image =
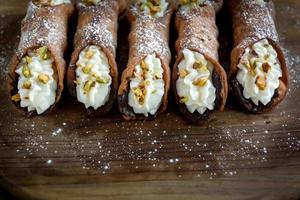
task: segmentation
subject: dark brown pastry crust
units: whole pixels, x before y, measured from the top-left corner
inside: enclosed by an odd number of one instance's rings
[[[85,6],[80,3],[77,3],[77,7],[79,11],[78,25],[74,40],[74,50],[72,55],[70,64],[68,70],[67,76],[68,88],[71,95],[76,96],[76,85],[73,80],[76,80],[76,63],[78,59],[80,52],[85,48],[90,45],[95,45],[101,48],[105,55],[107,56],[110,68],[110,75],[112,78],[112,82],[109,100],[105,105],[96,110],[92,108],[87,109],[87,114],[98,116],[107,114],[111,109],[114,101],[116,97],[119,83],[118,69],[116,61],[117,34],[118,28],[118,16],[124,9],[123,5],[120,5],[117,0],[103,0],[99,5],[95,6]]]
[[[234,36],[234,48],[231,54],[231,64],[229,76],[231,89],[243,107],[248,111],[254,113],[264,113],[269,111],[278,105],[284,98],[288,90],[288,71],[284,55],[279,45],[279,40],[273,17],[275,16],[274,6],[272,1],[268,1],[265,6],[258,5],[246,0],[229,0],[228,4],[232,17]],[[260,104],[257,106],[249,99],[245,99],[243,96],[243,87],[237,82],[236,77],[238,70],[237,66],[242,56],[246,49],[262,39],[267,39],[277,52],[279,61],[280,61],[282,72],[282,76],[280,79],[280,84],[271,101],[267,106]]]
[[[178,64],[182,61],[183,57],[182,50],[187,49],[198,52],[204,55],[207,60],[212,63],[214,67],[212,76],[213,84],[216,90],[215,110],[223,111],[226,102],[227,96],[227,77],[226,73],[223,68],[218,61],[218,50],[219,44],[217,39],[218,37],[218,31],[215,20],[216,15],[216,11],[214,6],[208,5],[193,9],[189,11],[184,11],[178,10],[176,17],[176,28],[178,32],[178,39],[176,42],[176,51],[177,53],[176,62],[173,69],[173,85],[175,97],[177,103],[181,112],[189,121],[194,122],[199,122],[203,120],[208,118],[212,111],[208,110],[202,115],[198,112],[190,113],[186,107],[184,103],[180,103],[180,98],[177,93],[176,84],[178,77]],[[217,3],[222,5],[222,0]]]
[[[26,17],[23,19],[21,27],[21,36],[19,46],[15,54],[11,60],[8,75],[8,89],[10,98],[18,92],[17,86],[18,82],[18,74],[15,72],[23,57],[27,55],[29,51],[34,50],[42,46],[46,46],[49,50],[54,60],[54,78],[57,82],[56,101],[44,114],[48,113],[53,109],[60,99],[64,86],[64,79],[66,68],[66,64],[64,58],[64,54],[67,48],[67,41],[68,23],[73,13],[74,9],[73,4],[64,4],[56,6],[40,6],[30,2],[29,5]],[[19,103],[13,102],[20,112],[28,116],[37,115],[36,111],[28,112],[26,108],[21,108]]]
[[[118,95],[119,109],[123,116],[125,120],[137,120],[150,119],[156,116],[156,115],[165,111],[167,107],[168,101],[168,93],[170,86],[170,71],[169,64],[171,59],[171,55],[168,44],[169,40],[169,30],[171,17],[174,10],[174,5],[170,3],[169,7],[164,16],[159,18],[150,17],[146,14],[138,11],[135,4],[129,11],[128,18],[131,24],[131,31],[129,35],[129,60],[127,66],[122,75],[121,80],[121,84],[119,88]],[[162,66],[164,70],[163,77],[165,84],[165,91],[160,108],[154,116],[149,115],[147,118],[143,115],[134,113],[132,108],[128,104],[128,92],[130,79],[133,75],[134,70],[136,65],[138,65],[147,55],[155,53],[157,57],[161,60]],[[153,47],[153,43],[158,44]]]

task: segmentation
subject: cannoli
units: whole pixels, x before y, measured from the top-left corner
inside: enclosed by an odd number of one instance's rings
[[[287,92],[288,84],[288,72],[287,67],[283,53],[279,45],[279,40],[273,17],[274,13],[273,3],[271,1],[255,0],[230,0],[228,4],[232,17],[234,36],[234,48],[231,54],[230,81],[230,87],[242,106],[247,110],[254,113],[263,113],[270,110],[283,100]]]
[[[16,53],[11,60],[8,77],[8,87],[10,98],[20,111],[28,116],[36,114],[42,114],[46,113],[52,109],[60,99],[62,91],[64,87],[64,78],[66,67],[64,57],[64,53],[67,47],[67,43],[68,21],[74,10],[73,5],[70,0],[34,0],[29,3],[29,7],[26,16],[22,22],[20,42]]]
[[[76,96],[78,101],[84,105],[88,114],[99,115],[103,115],[110,111],[117,94],[118,84],[118,68],[115,60],[116,56],[118,21],[118,15],[123,10],[118,0],[77,0],[77,7],[79,11],[78,24],[74,40],[74,52],[73,52],[67,76],[69,90],[72,95]]]
[[[155,117],[159,113],[163,112],[167,108],[168,94],[170,83],[170,70],[169,66],[171,55],[168,44],[169,40],[169,31],[170,21],[174,8],[173,4],[164,0],[139,0],[131,5],[128,18],[131,24],[131,31],[129,35],[129,60],[127,66],[122,75],[121,82],[118,93],[118,98],[120,111],[126,120],[135,119],[147,119]]]
[[[198,1],[188,0],[179,0],[180,4],[176,15],[175,22],[178,35],[178,39],[176,42],[176,50],[177,54],[172,76],[175,98],[181,112],[189,121],[198,122],[208,118],[211,112],[215,110],[223,111],[227,98],[227,75],[223,68],[218,61],[218,50],[219,46],[218,39],[218,29],[216,25],[216,14],[223,4],[222,0],[215,1],[203,0]]]

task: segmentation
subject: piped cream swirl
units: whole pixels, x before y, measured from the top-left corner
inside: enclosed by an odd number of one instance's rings
[[[212,78],[213,66],[203,55],[197,52],[188,49],[184,49],[183,52],[184,57],[178,66],[179,77],[176,82],[176,88],[178,96],[181,98],[180,102],[185,104],[189,112],[193,113],[196,111],[201,114],[204,114],[207,109],[212,110],[214,109],[216,96],[216,90],[212,82]]]
[[[34,51],[29,52],[27,56],[23,58],[21,62],[17,68],[16,72],[19,76],[18,83],[18,93],[11,98],[15,101],[20,101],[20,106],[23,108],[27,108],[27,112],[36,111],[38,115],[43,113],[47,110],[55,103],[56,97],[57,83],[55,79],[54,81],[53,59],[48,51],[46,47],[42,47]]]
[[[163,17],[168,7],[168,2],[165,0],[139,0],[138,2],[138,6],[139,4],[141,10],[146,13],[155,17]]]
[[[142,114],[147,117],[151,114],[151,115],[155,115],[161,104],[164,93],[164,86],[165,84],[163,78],[163,70],[161,60],[157,58],[155,54],[147,55],[144,60],[139,64],[135,66],[134,75],[130,80],[129,86],[130,90],[128,96],[128,103],[133,109],[134,113],[138,114]]]
[[[275,90],[279,87],[279,80],[282,76],[282,72],[279,60],[278,61],[277,53],[273,46],[269,42],[266,38],[254,44],[252,47],[246,49],[237,67],[239,68],[237,75],[237,79],[239,83],[243,86],[243,96],[247,99],[251,99],[255,105],[259,105],[260,101],[263,105],[267,105],[271,100],[274,95]]]
[[[84,104],[86,108],[93,107],[95,110],[104,105],[108,102],[110,94],[112,81],[112,77],[110,75],[110,68],[107,57],[101,50],[98,46],[90,45],[92,46],[88,46],[80,53],[79,58],[76,64],[77,68],[76,69],[76,75],[77,79],[75,81],[77,85],[76,89],[78,101]]]
[[[36,0],[37,3],[41,5],[51,6],[55,6],[67,3],[71,3],[71,0]]]

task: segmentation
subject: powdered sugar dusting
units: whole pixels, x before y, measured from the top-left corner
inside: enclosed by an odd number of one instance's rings
[[[131,37],[136,39],[135,43],[131,47],[131,51],[136,53],[138,55],[143,57],[150,54],[155,53],[163,57],[171,58],[171,55],[168,44],[168,37],[169,29],[168,25],[162,22],[167,21],[164,19],[151,17],[151,16],[144,13],[137,13],[136,8],[132,6],[131,11],[136,18],[132,25],[131,33]],[[164,16],[168,15],[169,10],[166,15]]]
[[[84,6],[83,4],[79,4],[79,8],[81,13],[81,15],[89,15],[88,13],[92,14],[93,15],[92,20],[88,23],[81,27],[84,29],[77,30],[78,32],[77,34],[84,38],[81,39],[84,40],[88,42],[93,42],[97,41],[98,44],[101,44],[102,48],[108,48],[112,50],[115,55],[116,53],[117,39],[115,34],[114,36],[110,29],[109,31],[109,26],[114,23],[110,17],[113,13],[116,14],[113,7],[116,4],[107,0],[99,3],[99,5],[95,6]]]
[[[5,14],[0,14],[0,41],[4,41],[0,47],[0,69],[1,67],[0,74],[0,79],[6,79],[7,77],[9,60],[12,53],[16,48],[16,45],[14,45],[15,41],[15,40],[10,38],[15,37],[16,37],[16,40],[18,39],[17,36],[17,28],[13,27],[13,33],[10,33],[10,31],[12,27],[8,27],[11,26],[5,22],[7,22],[7,17],[9,17]],[[18,21],[17,26],[19,23]]]
[[[30,2],[26,17],[23,21],[22,26],[21,38],[20,41],[17,53],[20,59],[25,52],[26,49],[38,46],[46,46],[50,44],[54,46],[59,46],[66,41],[66,32],[65,21],[58,19],[56,13],[59,6],[53,7],[39,7],[34,4]]]
[[[178,27],[179,37],[178,43],[181,49],[196,49],[201,51],[201,53],[208,55],[213,58],[218,59],[218,50],[219,44],[217,40],[218,34],[218,30],[216,26],[215,17],[215,12],[213,6],[205,6],[192,9],[181,9],[177,14],[177,20],[180,21],[180,27]]]
[[[237,5],[232,12],[234,12],[234,20],[232,20],[238,24],[234,24],[234,26],[238,26],[241,24],[245,24],[239,28],[234,31],[236,31],[235,36],[235,44],[238,44],[240,48],[247,48],[249,44],[251,44],[256,41],[266,38],[271,39],[274,41],[278,41],[279,39],[276,29],[274,20],[272,16],[268,6],[266,4],[262,5],[257,4],[247,0],[240,0],[240,3],[237,3]]]

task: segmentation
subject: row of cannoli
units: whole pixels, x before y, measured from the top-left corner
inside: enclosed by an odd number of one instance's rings
[[[164,0],[138,0],[131,2],[127,15],[130,23],[128,64],[119,82],[118,69],[116,62],[116,56],[118,21],[119,15],[126,10],[126,1],[119,0],[78,0],[76,4],[78,12],[78,24],[74,40],[74,49],[68,69],[64,60],[64,53],[67,48],[68,23],[74,11],[73,5],[70,0],[33,0],[29,6],[27,14],[22,23],[21,38],[17,52],[12,61],[9,74],[9,93],[14,104],[27,115],[47,113],[53,109],[60,98],[64,85],[64,77],[67,72],[67,85],[70,93],[76,97],[85,107],[89,114],[102,115],[109,112],[115,99],[118,99],[120,112],[126,120],[135,119],[149,119],[164,111],[167,106],[169,89],[172,82],[177,105],[180,111],[188,119],[193,122],[198,122],[207,118],[215,110],[223,111],[226,101],[229,87],[246,109],[254,113],[261,113],[269,110],[276,106],[284,97],[287,91],[288,81],[287,68],[283,54],[278,44],[278,37],[273,17],[274,11],[271,1],[255,0],[228,0],[228,6],[231,12],[234,36],[234,48],[232,52],[228,83],[226,72],[220,64],[218,57],[218,29],[216,25],[216,14],[223,5],[222,0],[180,0],[176,2]],[[175,25],[178,34],[178,38],[175,45],[176,57],[172,73],[170,68],[171,54],[169,47],[169,34],[171,18],[176,6]]]

